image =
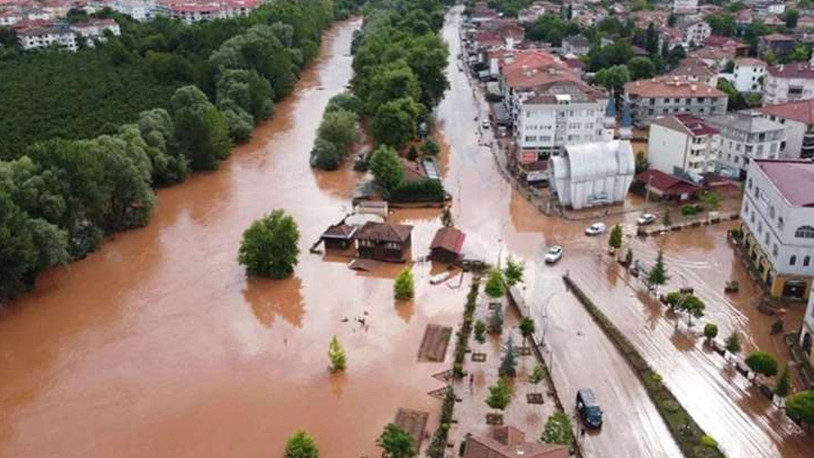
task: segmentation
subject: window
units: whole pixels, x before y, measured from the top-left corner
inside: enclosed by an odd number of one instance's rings
[[[805,225],[796,229],[795,233],[795,237],[800,238],[810,238],[814,239],[814,227]]]
[[[796,255],[791,255],[789,262],[790,267],[791,266],[795,266],[796,265],[796,261],[797,259]]]
[[[811,257],[810,255],[806,255],[803,260],[803,265],[804,267],[808,267],[810,265]]]
[[[769,232],[767,231],[764,237],[764,243],[768,248],[769,244]]]
[[[772,204],[770,207],[769,215],[770,213],[770,218],[774,219],[775,215],[775,208]]]
[[[772,254],[775,259],[778,255],[778,245],[776,244],[775,243],[772,250]]]
[[[779,230],[783,230],[784,226],[784,221],[783,217],[779,217],[778,220],[777,225]]]
[[[753,182],[751,178],[749,178],[748,181],[748,189],[750,189],[751,190],[753,186]]]

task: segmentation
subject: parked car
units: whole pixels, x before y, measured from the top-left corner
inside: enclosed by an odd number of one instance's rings
[[[599,222],[591,225],[585,230],[585,234],[590,236],[599,235],[605,232],[607,226],[603,223]]]
[[[646,225],[648,225],[652,223],[656,220],[656,216],[652,214],[648,213],[643,213],[637,220],[637,225],[641,226]]]
[[[489,129],[490,127],[490,123],[488,119],[484,119],[481,123],[482,127],[485,129]]]
[[[603,420],[603,413],[592,390],[588,388],[583,388],[578,390],[576,401],[576,407],[583,422],[590,428],[600,428]]]
[[[553,245],[555,246],[550,247],[545,256],[545,264],[551,264],[555,263],[561,259],[563,255],[563,247],[557,245]]]

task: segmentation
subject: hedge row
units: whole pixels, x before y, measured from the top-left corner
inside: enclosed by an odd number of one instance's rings
[[[660,375],[653,370],[642,356],[625,336],[568,276],[563,276],[564,281],[600,327],[619,350],[628,362],[645,387],[646,391],[664,420],[670,432],[684,455],[689,458],[723,458],[724,454],[719,450],[715,441],[703,431],[672,393],[662,382]]]

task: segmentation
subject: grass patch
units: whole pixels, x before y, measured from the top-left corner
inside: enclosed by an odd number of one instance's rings
[[[644,386],[646,391],[664,420],[669,430],[685,457],[692,458],[723,458],[724,454],[718,449],[716,440],[706,434],[683,407],[668,388],[663,384],[661,376],[653,370],[625,336],[568,276],[563,276],[564,281],[603,331],[619,350],[628,362]]]

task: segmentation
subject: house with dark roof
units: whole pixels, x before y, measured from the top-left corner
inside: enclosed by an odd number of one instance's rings
[[[798,160],[765,160],[755,159],[749,163],[740,216],[744,247],[748,256],[757,272],[759,280],[773,297],[781,297],[805,300],[809,297],[814,275],[814,162]]]
[[[765,60],[767,54],[771,52],[775,58],[780,58],[794,51],[796,40],[790,36],[779,34],[769,34],[759,38],[758,45],[758,55]]]
[[[781,158],[796,159],[814,159],[814,99],[809,99],[784,104],[764,106],[756,109],[771,121],[777,122],[786,126],[786,138],[785,143],[781,148]]]
[[[414,226],[389,223],[366,222],[356,234],[356,249],[359,257],[383,261],[396,262],[404,262],[411,245],[411,233]]]
[[[656,118],[650,123],[648,141],[648,160],[650,167],[669,175],[678,174],[693,176],[700,180],[702,174],[714,171],[718,151],[719,133],[716,128],[702,119],[688,114],[679,114]]]
[[[682,201],[687,200],[693,197],[701,190],[700,186],[688,180],[680,178],[671,174],[667,174],[656,169],[649,169],[635,176],[635,182],[639,184],[646,192],[650,200],[661,200]]]
[[[567,458],[571,455],[567,446],[526,441],[524,433],[515,427],[509,426],[497,426],[492,429],[490,436],[468,436],[463,457],[466,458]]]
[[[461,231],[453,227],[442,227],[436,232],[430,245],[430,259],[437,261],[453,264],[460,262],[461,258],[462,248],[465,238],[465,234]]]
[[[350,247],[353,242],[353,238],[359,228],[342,223],[339,224],[331,225],[323,233],[320,238],[324,244],[326,249],[346,249]]]

